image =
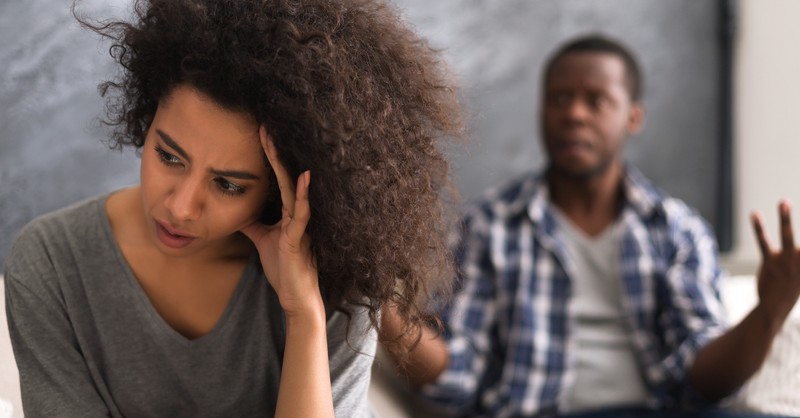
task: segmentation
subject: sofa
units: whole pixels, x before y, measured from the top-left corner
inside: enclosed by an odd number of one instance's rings
[[[798,303],[773,343],[770,353],[762,367],[726,406],[731,409],[777,415],[800,417],[800,303]],[[442,415],[434,406],[421,401],[415,397],[403,380],[397,375],[387,355],[380,352],[374,363],[370,399],[379,418],[434,418]],[[754,276],[730,276],[722,280],[721,295],[731,324],[736,324],[747,315],[757,302],[756,284]]]
[[[764,365],[731,402],[729,408],[800,417],[800,303],[795,308],[778,336]],[[383,418],[413,418],[432,417],[438,415],[432,406],[419,402],[397,376],[386,356],[379,355],[375,363],[369,397],[377,416]],[[0,418],[22,418],[18,375],[9,339],[5,311],[5,298],[0,296]],[[757,301],[754,278],[750,276],[734,276],[724,279],[722,287],[722,297],[732,323],[736,323],[750,311]],[[4,295],[4,282],[0,274],[0,295]]]
[[[19,376],[15,363],[8,333],[8,328],[6,319],[5,302],[4,282],[2,274],[0,276],[0,418],[17,418],[23,416],[22,412],[19,385]]]

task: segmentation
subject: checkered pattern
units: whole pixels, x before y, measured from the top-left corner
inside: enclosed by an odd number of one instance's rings
[[[494,190],[467,211],[460,234],[454,242],[460,272],[456,295],[443,313],[451,356],[449,367],[435,383],[423,387],[422,393],[434,400],[460,410],[468,416],[517,417],[556,414],[559,410],[559,401],[572,379],[570,355],[572,315],[569,310],[571,289],[570,266],[557,224],[550,207],[549,192],[542,176],[531,173],[500,189]],[[705,222],[683,203],[658,191],[635,169],[627,167],[624,185],[624,205],[621,215],[623,234],[621,248],[622,298],[631,332],[633,344],[654,406],[669,406],[697,401],[686,380],[687,369],[699,347],[724,330],[724,312],[719,298],[718,283],[721,276],[715,240]]]

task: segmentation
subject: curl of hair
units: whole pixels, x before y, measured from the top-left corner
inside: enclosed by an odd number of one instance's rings
[[[177,85],[188,84],[226,108],[251,114],[265,126],[290,174],[296,177],[306,169],[312,172],[310,195],[312,216],[308,226],[324,299],[349,313],[347,306],[365,306],[375,327],[383,304],[392,303],[413,329],[430,319],[426,304],[433,294],[447,294],[453,275],[446,240],[450,210],[443,193],[452,190],[442,140],[462,136],[463,129],[456,89],[436,51],[404,24],[393,9],[375,0],[135,0],[132,21],[93,22],[75,15],[83,25],[112,40],[110,54],[125,68],[117,79],[100,84],[100,92],[107,100],[106,123],[115,127],[111,146],[142,146],[159,102]]]

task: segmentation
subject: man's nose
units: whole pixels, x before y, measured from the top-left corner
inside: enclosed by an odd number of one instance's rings
[[[166,206],[174,220],[181,222],[197,220],[200,216],[204,205],[205,195],[206,191],[202,179],[187,177],[177,184],[167,198]]]
[[[567,120],[571,122],[584,122],[588,117],[590,113],[589,105],[584,98],[578,97],[574,97],[567,106],[565,114]]]

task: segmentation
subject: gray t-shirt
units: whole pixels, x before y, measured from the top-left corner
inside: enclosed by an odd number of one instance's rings
[[[258,272],[256,255],[251,259],[223,315],[208,334],[190,341],[172,328],[158,314],[125,261],[112,234],[105,210],[106,196],[100,196],[38,218],[26,226],[18,236],[7,259],[5,271],[6,305],[11,340],[20,375],[23,405],[26,416],[93,417],[97,416],[156,417],[241,417],[274,415],[281,370],[284,332],[280,304],[263,275]],[[348,334],[348,318],[338,311],[329,317],[327,328],[333,396],[337,417],[370,417],[367,396],[371,366],[376,348],[376,335],[362,311],[354,315]]]
[[[618,220],[597,236],[589,237],[555,206],[553,210],[569,260],[570,277],[572,284],[572,293],[570,299],[572,317],[570,338],[571,386],[565,395],[562,406],[569,412],[592,410],[618,406],[643,406],[647,404],[648,392],[636,356],[630,329],[623,304],[620,262],[620,249],[622,237],[622,225]]]

